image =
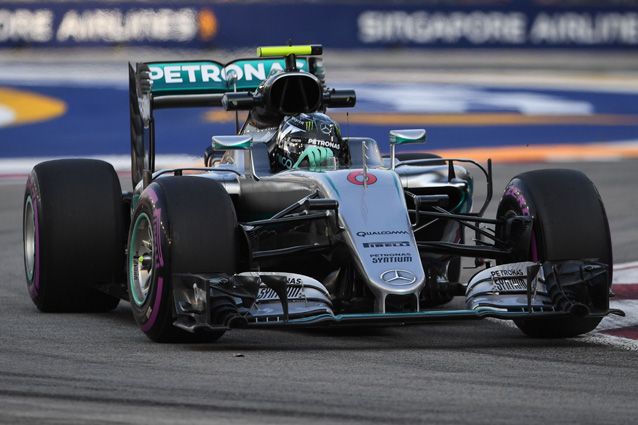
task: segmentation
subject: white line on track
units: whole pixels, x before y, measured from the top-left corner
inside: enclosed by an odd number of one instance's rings
[[[615,284],[618,277],[618,273],[622,271],[626,271],[631,272],[634,280],[635,281],[631,283],[638,283],[638,261],[630,262],[615,265],[614,268],[615,277],[614,278],[614,282]],[[623,276],[627,276],[625,273]],[[617,283],[622,283],[621,281]]]
[[[632,351],[638,351],[638,341],[631,339],[597,333],[593,333],[582,337],[585,341],[596,344],[610,346],[627,350]]]
[[[634,326],[638,326],[638,300],[618,300],[612,299],[610,302],[610,307],[622,310],[627,314],[623,317],[612,315],[606,317],[596,329],[596,331],[600,331]]]

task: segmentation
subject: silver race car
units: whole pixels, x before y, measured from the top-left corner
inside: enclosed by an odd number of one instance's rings
[[[122,193],[118,177],[109,163],[82,159],[49,161],[35,166],[28,180],[24,200],[24,254],[28,291],[41,311],[109,311],[122,299],[128,300],[140,329],[156,341],[214,340],[232,328],[308,327],[418,324],[441,320],[493,318],[512,320],[525,334],[535,337],[569,337],[592,331],[606,314],[623,312],[609,309],[612,257],[609,229],[602,200],[592,182],[582,172],[555,169],[526,172],[513,178],[502,193],[496,217],[483,217],[492,196],[492,168],[467,159],[441,158],[431,154],[399,152],[401,146],[425,141],[425,130],[391,130],[389,156],[382,156],[375,140],[364,137],[343,138],[324,112],[330,109],[355,106],[355,91],[330,89],[325,85],[320,45],[259,48],[257,58],[236,60],[227,64],[210,61],[140,63],[129,66],[131,128],[132,192]],[[248,112],[247,118],[234,135],[213,136],[201,167],[155,170],[154,110],[196,106]],[[477,170],[487,183],[487,198],[477,209],[473,202],[473,179],[468,169]],[[466,282],[460,282],[460,257],[473,257],[477,272]],[[333,138],[307,138],[303,144],[297,132],[323,132]],[[277,154],[282,140],[290,135],[293,143]],[[298,162],[288,157],[292,146],[301,152]],[[453,309],[445,306],[457,296],[465,297],[464,305],[455,300]],[[327,147],[344,148],[342,156],[332,155]],[[466,231],[473,242],[466,243]]]

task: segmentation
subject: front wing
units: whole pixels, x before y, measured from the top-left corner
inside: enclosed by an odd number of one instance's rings
[[[409,325],[440,321],[482,319],[487,317],[506,320],[577,316],[582,317],[601,318],[609,314],[624,315],[622,311],[609,308],[608,302],[602,304],[591,301],[602,298],[595,295],[601,291],[609,291],[607,265],[587,260],[538,263],[526,262],[507,264],[485,269],[476,274],[465,287],[465,309],[440,309],[378,313],[334,312],[330,295],[320,282],[306,276],[287,273],[247,272],[232,276],[183,274],[174,275],[174,284],[175,326],[191,332],[206,330],[241,328],[306,328],[331,326],[396,325]]]

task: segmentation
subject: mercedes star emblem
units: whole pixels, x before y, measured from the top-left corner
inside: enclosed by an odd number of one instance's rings
[[[389,284],[396,285],[410,285],[416,281],[416,276],[412,272],[404,270],[388,270],[381,274],[380,277],[383,281]]]
[[[319,127],[321,132],[325,134],[330,134],[332,129],[332,125],[324,123],[320,123]]]

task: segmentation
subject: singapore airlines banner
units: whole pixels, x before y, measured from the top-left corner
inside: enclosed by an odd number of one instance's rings
[[[192,48],[236,48],[285,43],[321,43],[332,48],[419,47],[434,48],[597,48],[638,49],[638,0],[589,2],[584,7],[575,2],[528,0],[479,0],[471,2],[424,1],[419,4],[385,4],[381,2],[307,2],[300,0],[275,2],[217,2],[213,1],[169,2],[68,1],[64,2],[0,2],[0,48],[75,46],[122,46],[141,45]]]

